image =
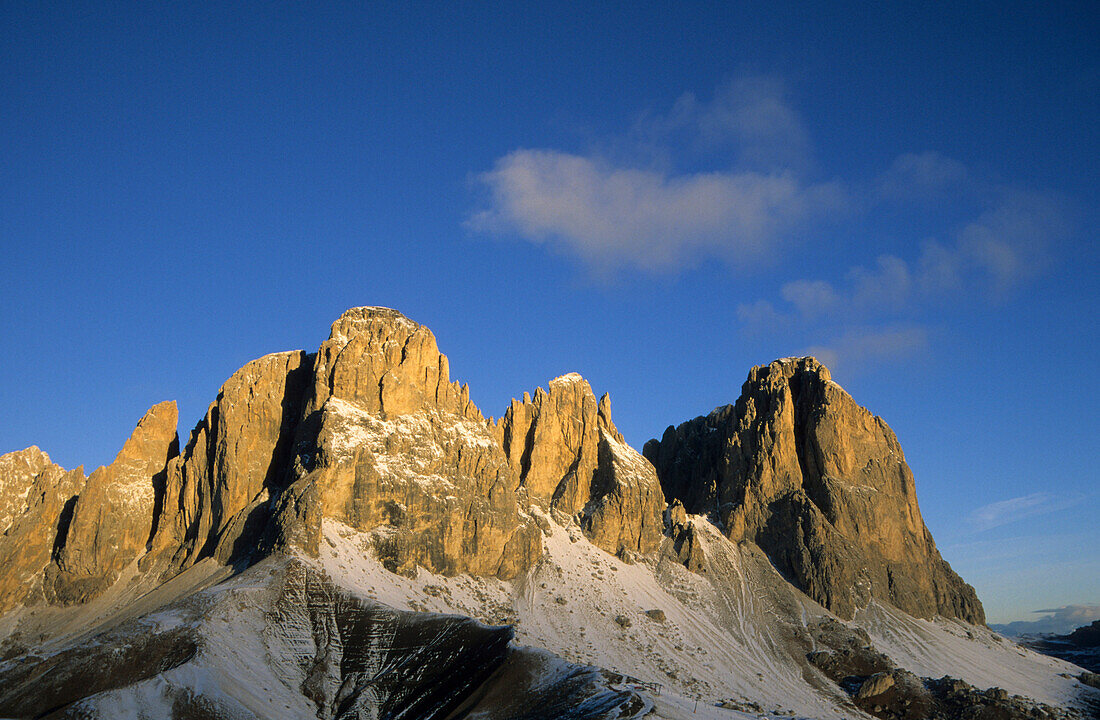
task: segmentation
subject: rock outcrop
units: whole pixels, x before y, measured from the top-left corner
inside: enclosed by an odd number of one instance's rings
[[[9,571],[0,587],[0,610],[31,602],[78,603],[102,594],[135,559],[138,572],[163,582],[207,557],[240,568],[272,553],[297,552],[317,556],[326,519],[370,535],[375,552],[393,572],[413,575],[420,566],[437,573],[515,578],[539,562],[546,514],[577,526],[596,547],[627,560],[665,547],[676,561],[699,573],[707,566],[690,514],[711,514],[730,540],[755,542],[797,587],[846,618],[875,597],[921,617],[937,613],[982,623],[982,610],[972,590],[943,562],[919,514],[911,474],[893,433],[831,381],[827,370],[812,359],[786,360],[753,370],[737,403],[682,425],[646,445],[647,460],[627,445],[612,421],[609,397],[596,398],[586,380],[571,372],[513,403],[498,421],[487,420],[470,399],[468,388],[450,380],[448,362],[429,329],[388,308],[353,308],[337,319],[317,353],[287,352],[260,357],[231,375],[179,453],[174,403],[162,403],[149,410],[114,462],[85,479],[81,470],[66,472],[35,447],[0,458],[0,561]],[[664,519],[666,497],[680,501]]]
[[[53,554],[62,549],[78,495],[86,480],[82,468],[69,471],[52,462],[46,453],[33,446],[24,450],[0,456],[0,569],[0,613],[4,613],[20,604],[31,604],[43,600],[43,576]]]
[[[324,517],[375,535],[376,551],[392,571],[412,574],[418,565],[445,574],[466,573],[512,578],[534,563],[542,552],[539,530],[518,499],[506,456],[479,411],[469,400],[468,388],[449,381],[449,367],[430,330],[387,308],[354,308],[338,319],[318,352],[300,432],[295,440],[291,484],[279,500],[271,541],[316,555]]]
[[[533,398],[526,392],[522,402],[514,400],[494,429],[498,442],[505,450],[517,490],[522,490],[533,504],[568,517],[575,515],[592,542],[612,554],[650,553],[659,546],[663,528],[664,497],[652,466],[626,444],[611,420],[610,399],[606,394],[598,402],[588,383],[579,374],[571,373],[551,380],[547,391],[537,387]]]
[[[0,557],[12,569],[10,587],[0,587],[0,608],[42,600],[62,604],[82,603],[104,592],[135,559],[138,573],[164,582],[206,558],[242,567],[272,552],[299,551],[316,556],[325,518],[373,535],[375,550],[391,570],[412,575],[418,566],[444,574],[468,573],[512,579],[535,564],[543,551],[537,514],[552,510],[576,521],[597,546],[621,556],[656,551],[662,537],[664,498],[652,466],[625,444],[611,420],[608,397],[597,402],[588,384],[577,375],[563,376],[511,408],[499,423],[488,421],[470,400],[468,388],[450,380],[448,362],[429,329],[388,308],[352,308],[334,323],[329,337],[314,355],[299,351],[272,354],[247,363],[224,383],[180,454],[174,403],[157,404],[142,420],[113,463],[85,479],[82,471],[64,472],[35,447],[0,459]]]
[[[209,555],[225,563],[247,556],[270,517],[267,506],[284,481],[307,387],[312,377],[312,356],[300,351],[270,354],[248,363],[226,380],[203,420],[195,428],[182,454],[167,465],[163,507],[153,542],[153,558],[166,566],[169,575]]]
[[[112,463],[93,472],[77,498],[63,543],[55,551],[53,561],[46,573],[46,593],[51,600],[64,604],[83,602],[101,593],[117,580],[123,568],[145,551],[152,535],[158,489],[163,487],[166,463],[178,454],[177,409],[174,401],[167,401],[154,406],[145,414]]]
[[[661,440],[647,442],[644,453],[655,464],[666,496],[681,500],[689,513],[710,513],[733,541],[753,541],[765,551],[778,569],[806,594],[845,618],[876,597],[920,618],[938,614],[983,624],[984,612],[972,588],[963,582],[941,557],[920,515],[911,473],[895,435],[883,421],[860,406],[830,378],[829,371],[812,358],[782,360],[752,370],[736,405],[720,407],[709,415],[667,429]]]
[[[279,500],[270,542],[316,553],[324,517],[374,535],[376,551],[392,571],[412,574],[418,565],[443,574],[467,573],[512,578],[531,567],[541,554],[541,534],[527,503],[577,517],[584,531],[601,547],[612,553],[651,552],[660,544],[663,497],[652,467],[624,443],[611,421],[609,399],[597,402],[588,384],[575,374],[552,381],[550,392],[538,390],[535,401],[515,402],[499,423],[489,423],[469,398],[468,387],[450,381],[448,360],[439,352],[432,331],[387,308],[354,308],[338,319],[316,356],[310,392],[295,441],[291,483]]]

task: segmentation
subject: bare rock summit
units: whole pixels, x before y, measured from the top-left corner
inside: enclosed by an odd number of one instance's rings
[[[144,553],[152,534],[155,515],[157,487],[163,487],[166,464],[178,454],[177,409],[174,401],[167,401],[154,406],[145,414],[112,463],[93,472],[76,499],[66,533],[55,549],[52,563],[46,571],[46,591],[51,600],[64,604],[83,602],[101,593],[117,580],[124,567]]]
[[[780,571],[809,596],[842,617],[849,617],[875,597],[918,617],[942,615],[984,624],[984,613],[974,591],[943,561],[922,519],[917,502],[913,477],[896,437],[884,421],[858,405],[831,377],[828,369],[810,357],[785,359],[752,369],[736,404],[721,407],[707,415],[667,429],[661,439],[648,442],[643,451],[656,467],[667,497],[681,500],[689,513],[712,514],[730,540],[756,542]]]

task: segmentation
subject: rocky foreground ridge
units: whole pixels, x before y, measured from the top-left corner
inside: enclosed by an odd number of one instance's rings
[[[787,359],[753,369],[737,403],[668,430],[640,454],[626,444],[612,421],[610,400],[572,372],[514,400],[499,419],[486,419],[451,373],[429,329],[388,308],[354,308],[341,315],[316,353],[280,352],[249,362],[228,379],[184,444],[177,437],[174,402],[151,407],[113,463],[90,474],[62,469],[37,447],[0,456],[0,683],[0,716],[113,717],[124,707],[179,717],[374,717],[381,707],[419,717],[638,717],[656,711],[652,690],[664,682],[685,695],[722,697],[727,709],[766,701],[822,717],[918,717],[907,709],[926,693],[919,679],[961,665],[983,688],[1001,684],[1047,702],[1070,696],[1074,682],[1034,660],[1021,661],[985,628],[981,602],[940,556],[919,514],[911,471],[890,428],[851,399],[813,358]],[[431,678],[474,657],[477,672],[441,693]],[[515,631],[489,631],[463,621],[438,622],[408,609],[466,615]],[[873,653],[871,637],[894,658],[850,664],[850,652]],[[911,694],[868,695],[888,673]],[[255,680],[230,686],[226,675],[246,665]],[[984,652],[1009,670],[988,671],[973,663]],[[48,676],[61,694],[44,697],[37,689]],[[959,634],[981,648],[955,648]]]

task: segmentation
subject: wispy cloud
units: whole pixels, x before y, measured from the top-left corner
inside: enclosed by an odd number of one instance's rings
[[[467,225],[474,230],[502,234],[513,233],[526,241],[548,244],[571,253],[603,272],[629,265],[646,271],[676,270],[708,255],[739,265],[761,259],[804,221],[844,206],[844,192],[836,183],[806,184],[791,174],[764,174],[753,171],[699,173],[674,175],[652,170],[617,167],[598,159],[549,150],[518,150],[498,160],[493,170],[479,177],[491,194],[490,207],[471,216]]]
[[[991,503],[975,509],[970,515],[969,519],[976,531],[984,531],[1019,521],[1031,517],[1059,511],[1076,505],[1082,498],[1078,496],[1062,496],[1039,492]]]
[[[802,169],[812,163],[810,135],[802,118],[792,106],[783,81],[773,76],[751,76],[734,79],[719,85],[709,101],[700,99],[692,92],[682,94],[667,113],[644,113],[635,121],[629,133],[630,142],[656,148],[674,146],[691,152],[710,153],[725,150],[733,152],[732,165],[766,171]]]
[[[486,200],[465,222],[470,231],[543,245],[574,258],[595,274],[610,275],[623,270],[670,274],[714,258],[738,270],[791,258],[807,237],[843,219],[912,216],[933,205],[949,208],[936,215],[946,224],[907,246],[892,237],[890,252],[872,252],[841,269],[817,276],[798,273],[780,284],[774,296],[747,298],[735,310],[746,332],[790,335],[792,347],[802,346],[853,371],[870,364],[900,361],[927,351],[936,313],[1002,302],[1046,266],[1049,245],[1067,232],[1065,213],[1055,198],[985,178],[958,160],[933,151],[903,153],[870,179],[823,178],[814,175],[814,150],[809,131],[780,78],[753,75],[723,83],[707,99],[685,92],[667,110],[640,113],[620,134],[592,140],[588,151],[537,148],[517,149],[497,159],[492,168],[474,177]],[[880,246],[873,237],[861,244],[865,248]]]
[[[1001,188],[986,191],[988,206],[949,235],[947,243],[935,238],[924,239],[908,259],[891,254],[878,255],[872,264],[851,266],[839,279],[802,278],[782,283],[776,300],[760,299],[739,305],[737,314],[746,329],[757,333],[798,328],[819,338],[809,349],[828,365],[827,357],[850,368],[887,360],[898,360],[928,349],[928,330],[916,318],[928,316],[926,311],[940,307],[964,308],[976,304],[997,304],[1039,272],[1047,261],[1047,245],[1066,234],[1064,216],[1054,199],[1039,194]],[[906,161],[905,167],[915,166],[928,176],[920,180],[927,186],[950,178],[959,183],[968,174],[938,156],[935,161]]]
[[[848,370],[874,363],[908,358],[927,349],[929,340],[927,328],[917,325],[896,327],[878,328],[857,328],[845,330],[827,344],[807,347],[802,354],[815,356],[824,364],[834,369]]]
[[[601,273],[629,267],[651,272],[676,271],[709,256],[742,267],[770,256],[799,230],[848,207],[848,193],[839,181],[808,182],[799,171],[809,155],[808,133],[775,78],[744,78],[721,86],[710,101],[701,101],[691,93],[681,96],[667,113],[641,115],[626,133],[603,150],[580,154],[551,149],[518,149],[498,159],[492,169],[477,176],[478,184],[487,191],[487,205],[467,218],[467,227],[474,231],[518,238],[569,253]],[[677,170],[672,156],[728,149],[726,166],[702,171]]]
[[[936,198],[943,194],[958,189],[969,177],[970,173],[963,163],[933,151],[926,151],[921,153],[906,153],[898,156],[891,165],[879,178],[876,184],[877,193],[881,199],[896,200],[924,200]]]

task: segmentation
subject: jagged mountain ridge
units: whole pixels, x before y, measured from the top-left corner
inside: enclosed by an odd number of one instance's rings
[[[500,420],[490,425],[470,401],[467,387],[449,381],[448,363],[428,329],[387,308],[355,308],[340,317],[316,355],[299,351],[269,355],[248,363],[227,380],[181,452],[177,451],[174,402],[151,408],[114,463],[93,473],[85,482],[55,466],[36,447],[6,456],[4,496],[29,496],[35,481],[69,484],[50,506],[73,504],[71,523],[61,521],[62,508],[35,516],[13,500],[12,524],[32,526],[37,534],[65,529],[52,552],[15,565],[23,572],[0,590],[0,607],[11,607],[27,598],[25,577],[42,575],[42,589],[29,593],[50,603],[82,603],[110,588],[126,564],[141,555],[142,571],[165,580],[209,556],[223,563],[246,562],[257,550],[294,547],[316,556],[321,517],[332,517],[359,529],[389,528],[392,532],[379,542],[395,570],[416,568],[514,577],[538,560],[537,527],[521,508],[528,502],[572,516],[579,513],[588,533],[609,552],[652,552],[662,531],[663,497],[652,469],[635,457],[611,422],[608,398],[597,402],[588,384],[576,374],[562,377],[512,405]]]
[[[917,562],[903,567],[843,533],[844,513],[781,516],[810,524],[811,532],[784,548],[781,535],[751,534],[768,506],[766,493],[722,503],[716,509],[727,538],[715,539],[709,520],[689,516],[678,502],[666,509],[665,495],[682,499],[694,513],[712,508],[695,500],[721,488],[729,466],[715,460],[712,483],[692,489],[666,467],[660,480],[652,465],[625,444],[613,424],[607,396],[597,401],[586,381],[571,373],[513,403],[498,421],[486,421],[463,386],[450,381],[448,364],[428,329],[387,308],[353,308],[339,318],[317,353],[281,352],[252,361],[228,379],[181,451],[176,437],[174,404],[153,407],[113,463],[85,479],[82,471],[65,472],[35,448],[0,457],[0,520],[9,523],[0,540],[0,558],[12,560],[0,589],[0,635],[7,626],[10,656],[32,631],[61,644],[112,617],[177,600],[267,557],[296,559],[339,577],[339,558],[327,565],[344,532],[360,539],[348,562],[364,554],[386,570],[370,587],[345,577],[344,588],[359,594],[431,572],[446,590],[456,577],[506,584],[505,617],[490,617],[474,606],[443,604],[436,608],[497,622],[518,619],[537,625],[566,605],[539,603],[532,582],[541,575],[543,588],[563,578],[571,562],[551,539],[567,534],[571,543],[594,551],[587,561],[618,573],[636,566],[671,606],[714,595],[713,631],[698,637],[700,650],[715,638],[752,645],[787,669],[792,693],[807,674],[822,685],[799,701],[805,713],[821,704],[821,717],[859,710],[804,657],[815,642],[808,618],[825,616],[817,601],[846,618],[874,607],[874,597],[919,616],[944,615],[981,623],[980,606],[967,585],[935,582],[941,561],[922,523],[902,457],[900,492],[883,483],[882,490],[899,496],[913,537],[926,539]],[[780,397],[743,422],[738,439],[761,457],[788,458],[805,442],[790,430],[792,400]],[[780,700],[774,693],[721,679],[733,668],[717,665],[710,680],[664,678],[667,663],[643,645],[612,659],[619,670],[672,681],[683,693],[698,689]],[[342,692],[282,669],[275,673],[317,707],[317,717],[359,717],[333,699]],[[728,614],[746,592],[763,592],[769,609],[754,621],[787,629],[755,639],[725,627],[749,618]],[[520,631],[522,640],[592,664],[568,642]],[[680,438],[674,454],[715,455],[711,444]],[[871,579],[866,593],[849,595],[849,562]],[[840,568],[819,577],[791,572],[820,561]],[[913,588],[900,595],[881,592],[875,565],[885,567],[886,587]],[[614,696],[589,682],[575,701]],[[590,602],[593,607],[619,603],[605,596],[605,574]],[[683,655],[682,645],[653,641],[668,658]],[[409,594],[395,599],[412,610],[425,607]],[[604,644],[629,642],[626,624]],[[810,561],[781,563],[782,551]],[[69,634],[48,626],[63,617]],[[784,571],[796,590],[774,571],[772,564]],[[886,428],[888,454],[897,443]],[[748,541],[735,553],[729,540]],[[1063,691],[1042,691],[1048,701]],[[736,654],[727,663],[749,662]],[[792,363],[779,363],[780,377]]]

